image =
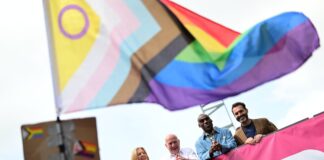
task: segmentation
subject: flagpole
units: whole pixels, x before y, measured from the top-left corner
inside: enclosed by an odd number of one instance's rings
[[[233,127],[234,127],[234,132],[236,128],[232,119],[230,115],[226,105],[223,99],[222,101],[223,103],[228,116],[230,120]]]
[[[52,22],[50,13],[49,0],[43,0],[43,6],[45,17],[44,15],[45,21],[46,29],[48,45],[49,57],[50,68],[52,79],[52,85],[54,92],[54,96],[56,111],[57,115],[59,116],[61,112],[61,108],[60,107],[61,101],[59,97],[57,95],[61,94],[60,93],[58,83],[58,76],[57,67],[55,62],[56,58],[54,52],[54,46],[53,38],[50,38],[54,36],[53,35],[51,31]]]
[[[61,132],[59,132],[61,140],[62,140],[62,142],[59,146],[58,145],[59,149],[60,154],[63,154],[64,160],[68,160],[67,154],[66,153],[65,138],[62,125],[62,122],[59,116],[58,115],[56,121],[59,128],[59,131]]]

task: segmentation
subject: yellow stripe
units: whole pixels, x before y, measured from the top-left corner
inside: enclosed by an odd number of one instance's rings
[[[90,50],[98,35],[100,22],[100,19],[87,3],[83,0],[50,0],[49,6],[51,23],[51,30],[53,41],[53,50],[56,62],[59,82],[58,81],[61,92],[71,77],[76,71],[82,63]],[[86,14],[89,20],[89,26],[87,32],[81,38],[75,39],[71,39],[64,35],[62,31],[59,27],[59,15],[63,8],[70,5],[76,5],[80,7]],[[74,35],[80,33],[85,26],[85,19],[83,14],[79,10],[75,9],[69,9],[62,13],[64,13],[61,19],[63,28],[65,32]]]
[[[226,50],[225,46],[224,46],[207,33],[201,29],[196,26],[187,24],[185,26],[189,31],[200,43],[208,52],[213,53],[217,53],[221,54],[222,53]]]
[[[96,151],[96,147],[87,147],[87,151],[95,153]]]

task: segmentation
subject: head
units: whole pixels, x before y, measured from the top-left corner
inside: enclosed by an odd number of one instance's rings
[[[202,128],[205,133],[212,133],[213,131],[213,124],[211,118],[206,114],[200,114],[198,117],[198,125],[201,129]]]
[[[236,120],[242,124],[246,124],[248,121],[249,120],[248,115],[248,110],[245,105],[245,104],[241,102],[237,102],[233,104],[232,107],[232,112]]]
[[[138,147],[133,150],[131,160],[149,160],[149,158],[144,148],[142,147]]]
[[[170,154],[174,154],[174,155],[179,153],[180,149],[180,141],[177,137],[176,135],[172,134],[168,134],[165,139],[165,145],[168,150],[169,150]]]

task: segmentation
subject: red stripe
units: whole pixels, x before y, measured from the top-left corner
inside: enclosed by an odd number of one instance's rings
[[[160,0],[168,7],[172,7],[184,16],[189,20],[195,25],[203,30],[209,34],[227,48],[240,34],[240,33],[212,21],[197,14],[178,5],[175,3],[169,1],[171,0]]]

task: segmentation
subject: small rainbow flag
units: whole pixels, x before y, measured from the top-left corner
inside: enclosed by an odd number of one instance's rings
[[[22,132],[25,132],[25,136],[27,140],[42,138],[44,137],[44,130],[40,127],[26,127],[24,131]]]
[[[196,14],[168,0],[44,0],[46,8],[50,35],[51,56],[55,90],[57,113],[65,113],[110,106],[118,104],[144,102],[157,103],[169,110],[178,110],[223,99],[227,97],[233,96],[285,75],[297,69],[310,57],[315,49],[319,47],[319,38],[315,28],[312,23],[303,13],[289,12],[278,15],[258,23],[247,31],[241,34],[228,28]]]
[[[81,141],[77,141],[74,145],[73,152],[75,155],[87,157],[92,158],[94,158],[97,151],[97,146],[95,144],[87,142]]]

